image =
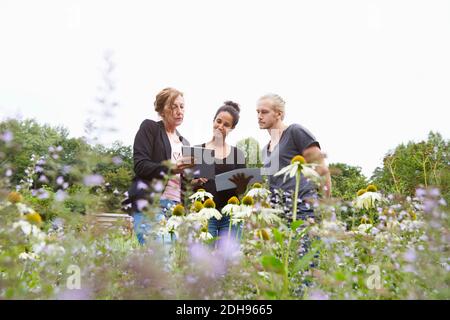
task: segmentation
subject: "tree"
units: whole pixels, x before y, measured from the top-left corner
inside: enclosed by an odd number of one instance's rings
[[[57,178],[62,177],[64,182],[71,186],[83,186],[85,176],[92,174],[101,175],[109,185],[108,189],[113,197],[113,191],[116,190],[121,193],[127,190],[133,174],[132,146],[126,146],[119,142],[114,142],[110,148],[99,144],[94,146],[89,145],[84,138],[69,138],[67,129],[60,127],[54,127],[39,124],[33,119],[20,120],[10,119],[0,123],[0,133],[8,132],[12,135],[11,150],[7,152],[1,152],[0,160],[3,167],[11,168],[13,175],[9,178],[11,186],[19,185],[21,180],[26,179],[27,175],[26,170],[33,171],[39,167],[40,172],[32,173],[33,181],[30,189],[37,189],[44,186],[50,190],[56,191],[61,188],[61,182],[58,183]],[[43,157],[46,163],[37,165],[35,161]],[[41,176],[45,176],[45,180],[41,180]],[[34,163],[31,158],[35,159]]]
[[[342,163],[335,163],[328,165],[331,173],[332,185],[332,196],[337,198],[341,198],[344,200],[353,200],[358,190],[366,187],[368,183],[366,178],[361,172],[361,167],[352,166]]]
[[[15,153],[7,154],[3,162],[11,164],[14,173],[11,178],[11,182],[17,184],[24,175],[26,169],[30,163],[30,159],[32,155],[39,157],[50,154],[50,147],[54,147],[61,146],[64,151],[62,154],[62,163],[66,165],[74,165],[76,160],[75,155],[80,154],[81,150],[89,147],[80,139],[68,138],[68,130],[62,127],[52,127],[48,125],[40,125],[33,119],[18,120],[16,119],[8,119],[0,123],[0,132],[8,131],[12,133],[15,147]]]
[[[443,195],[449,201],[450,177],[449,169],[450,159],[450,154],[449,141],[445,139],[438,133],[430,132],[426,141],[415,142],[411,142],[397,146],[393,151],[387,153],[383,161],[383,167],[377,167],[371,179],[387,192],[413,196],[417,187],[422,186],[427,187],[432,186],[436,186],[440,188]]]

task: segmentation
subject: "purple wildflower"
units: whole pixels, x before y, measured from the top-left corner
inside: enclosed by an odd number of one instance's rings
[[[38,199],[47,199],[49,198],[49,194],[46,190],[42,189],[41,188],[38,192]]]
[[[13,139],[13,133],[9,131],[4,132],[1,136],[1,140],[2,140],[7,143],[10,143]]]
[[[162,191],[164,187],[163,183],[162,182],[158,180],[159,181],[157,181],[153,184],[153,188],[155,191],[156,192],[162,192]]]
[[[57,177],[56,182],[58,185],[62,185],[64,182],[64,178],[62,176],[58,176],[60,177]]]
[[[411,263],[414,262],[416,259],[416,253],[414,248],[410,248],[404,255],[405,262],[406,261]]]
[[[136,201],[136,204],[138,211],[142,211],[144,208],[148,206],[148,201],[144,199],[140,199]]]
[[[38,180],[40,182],[44,183],[48,183],[49,181],[48,179],[45,175],[41,175]]]
[[[64,165],[62,168],[62,174],[66,175],[66,174],[70,173],[71,169],[72,169],[70,165]]]
[[[93,186],[100,185],[104,182],[104,178],[100,175],[96,174],[92,175],[86,176],[84,178],[84,184],[87,186]]]
[[[64,291],[58,294],[59,295],[55,298],[58,300],[88,300],[92,299],[92,293],[90,290],[84,289],[74,289],[72,290],[68,289]]]
[[[329,300],[329,296],[320,290],[313,290],[309,295],[309,299],[314,300]]]
[[[137,185],[137,189],[140,190],[144,190],[148,189],[148,185],[145,183],[141,181],[138,181]]]
[[[422,188],[417,188],[416,191],[416,195],[418,198],[422,198],[426,195],[426,191]]]
[[[116,156],[112,158],[112,160],[113,164],[118,165],[122,164],[123,161],[120,157]]]
[[[65,200],[67,196],[67,193],[60,189],[56,192],[55,197],[55,199],[56,201],[61,202]]]

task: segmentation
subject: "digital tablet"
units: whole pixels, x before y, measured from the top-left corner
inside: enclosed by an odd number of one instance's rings
[[[182,146],[182,153],[183,157],[194,157],[194,166],[192,169],[194,174],[194,178],[199,178],[201,177],[209,179],[214,179],[215,175],[215,170],[214,161],[215,163],[214,154],[214,150],[200,147]]]
[[[233,178],[233,175],[239,174],[243,174],[248,177],[252,175],[252,179],[249,181],[249,185],[250,185],[256,182],[263,182],[262,173],[261,168],[240,168],[242,169],[237,169],[227,172],[220,174],[215,177],[216,189],[218,191],[226,190],[236,188],[236,185],[228,179]]]

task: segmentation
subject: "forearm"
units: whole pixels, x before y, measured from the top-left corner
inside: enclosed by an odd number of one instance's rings
[[[316,163],[317,165],[315,169],[316,171],[323,179],[320,187],[323,191],[324,196],[328,198],[331,196],[331,177],[329,169],[327,164],[325,160],[325,156],[324,155],[319,148],[314,146],[308,149],[304,152],[305,160],[306,158],[307,163]]]
[[[332,186],[331,181],[331,176],[329,170],[327,174],[326,173],[326,178],[324,188],[324,194],[326,198],[330,198],[332,189],[331,191]]]

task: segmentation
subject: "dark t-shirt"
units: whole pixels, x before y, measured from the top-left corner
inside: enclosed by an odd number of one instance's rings
[[[217,175],[240,168],[245,168],[245,157],[243,152],[239,149],[231,145],[231,151],[227,158],[219,159],[215,158],[215,175]],[[236,188],[227,190],[224,190],[219,192],[216,190],[215,179],[210,179],[202,186],[195,189],[199,189],[202,188],[211,193],[214,197],[214,201],[216,204],[216,209],[221,210],[227,203],[229,199],[234,196],[239,196],[236,192]],[[200,146],[205,148],[205,143]]]
[[[295,189],[295,178],[291,178],[287,177],[283,183],[284,175],[274,177],[273,174],[274,174],[291,163],[292,158],[297,155],[303,155],[304,150],[313,145],[317,145],[320,149],[320,146],[313,135],[304,127],[298,124],[293,124],[287,127],[282,134],[279,142],[272,152],[268,152],[268,144],[264,147],[262,152],[264,168],[269,175],[269,179],[270,189],[281,189],[286,192],[287,191],[293,192]],[[305,179],[302,174],[301,178],[299,194],[299,198],[302,198],[316,192],[316,187],[310,182]]]

